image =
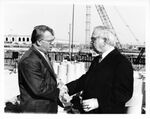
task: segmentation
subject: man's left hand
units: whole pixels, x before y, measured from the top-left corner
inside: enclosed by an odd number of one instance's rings
[[[82,104],[84,111],[88,112],[89,111],[90,111],[99,107],[98,100],[96,98],[92,98],[92,99],[83,100]]]

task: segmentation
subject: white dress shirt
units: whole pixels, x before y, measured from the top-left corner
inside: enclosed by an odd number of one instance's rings
[[[111,48],[102,54],[102,57],[99,62],[101,62],[109,53],[115,49],[113,46],[112,48]]]

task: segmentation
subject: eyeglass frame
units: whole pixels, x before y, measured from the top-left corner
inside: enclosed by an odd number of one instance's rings
[[[41,41],[47,41],[45,42],[52,43],[54,41],[55,37],[52,38],[54,39],[48,40],[41,39]]]
[[[106,38],[100,36],[94,37],[92,35],[91,39],[91,43],[93,43],[99,38],[104,39],[102,40],[106,40]]]

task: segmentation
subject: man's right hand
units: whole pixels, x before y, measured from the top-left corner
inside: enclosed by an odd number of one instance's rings
[[[68,89],[66,85],[60,80],[62,79],[57,79],[58,84],[57,87],[57,89],[58,87],[60,91],[59,96],[60,101],[65,105],[65,104],[70,102],[72,98],[71,97],[70,95],[69,97],[68,90]]]

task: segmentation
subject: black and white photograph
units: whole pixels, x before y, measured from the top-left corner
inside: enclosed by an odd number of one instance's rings
[[[95,2],[83,2],[67,1],[63,2],[55,1],[45,1],[35,0],[31,1],[21,0],[3,0],[1,5],[2,25],[2,43],[3,63],[2,72],[3,78],[1,82],[2,96],[1,106],[4,117],[11,114],[19,115],[26,114],[57,114],[55,115],[64,114],[75,116],[73,114],[81,115],[96,114],[100,115],[103,114],[108,115],[112,114],[141,115],[145,117],[148,113],[146,97],[147,99],[147,69],[147,55],[146,55],[148,40],[147,29],[149,4],[148,0],[140,0],[136,2],[108,2],[104,3],[99,1]]]

